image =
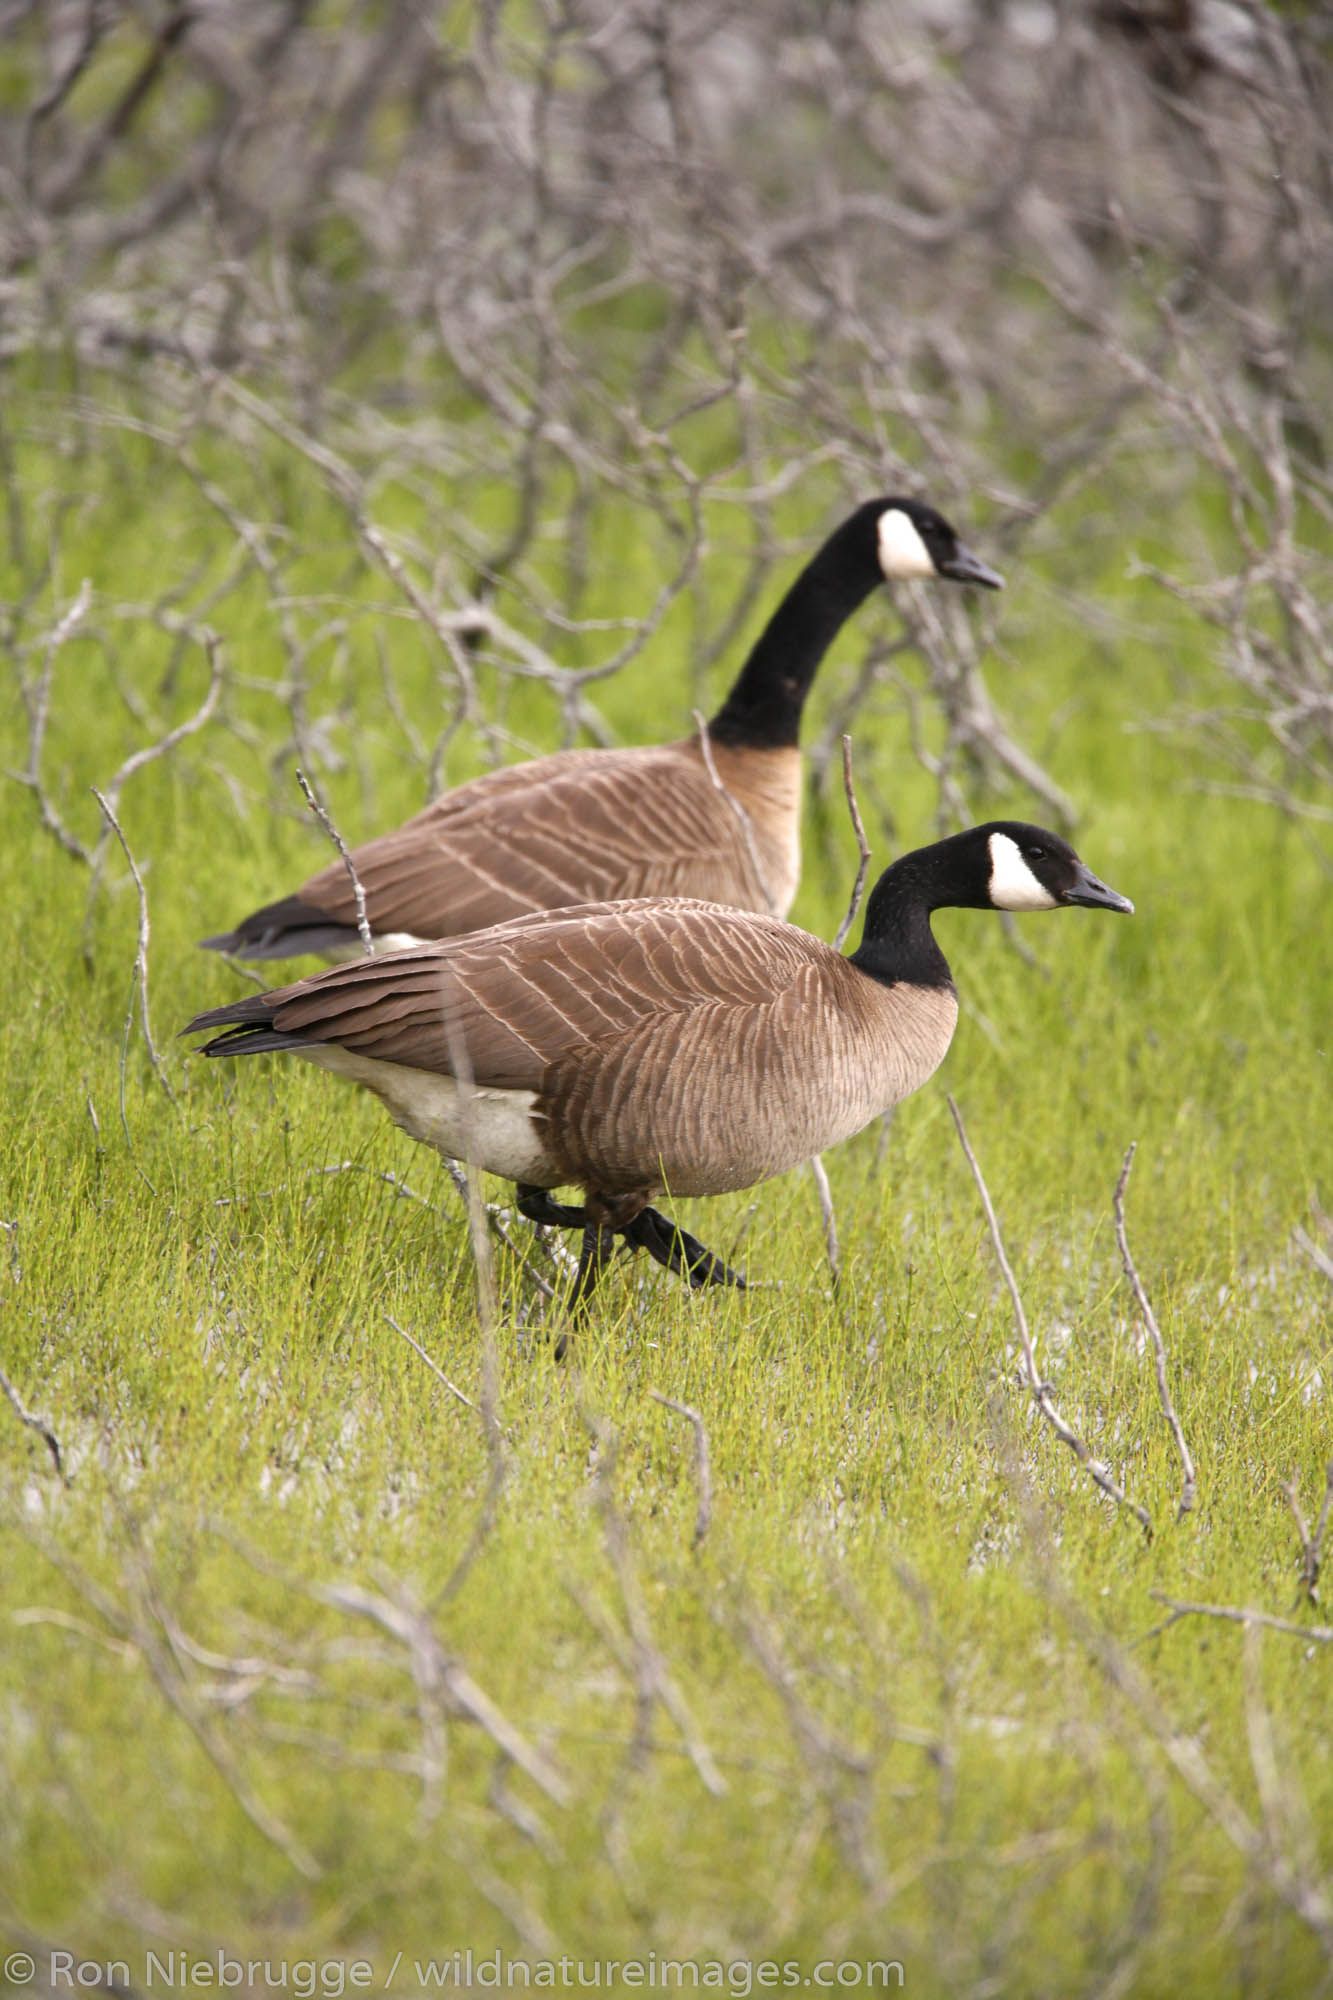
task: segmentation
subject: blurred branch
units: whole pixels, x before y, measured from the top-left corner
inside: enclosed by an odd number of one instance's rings
[[[28,720],[28,762],[24,771],[9,770],[6,775],[33,790],[42,824],[68,853],[92,867],[93,854],[65,825],[43,786],[41,763],[49,717],[55,664],[58,652],[83,621],[92,602],[91,580],[85,578],[74,601],[60,618],[47,641],[40,670],[32,683],[20,678],[20,688]]]
[[[1153,1532],[1151,1518],[1139,1504],[1130,1500],[1103,1462],[1094,1457],[1085,1441],[1063,1418],[1053,1403],[1048,1385],[1040,1378],[1022,1299],[1004,1245],[990,1195],[955,1101],[950,1094],[947,1099],[961,1145],[978,1190],[997,1262],[1011,1300],[1022,1356],[1024,1378],[1036,1407],[1057,1437],[1067,1446],[1097,1485],[1118,1505],[1130,1509],[1150,1539]]]
[[[1113,1203],[1117,1241],[1124,1269],[1131,1286],[1153,1350],[1159,1400],[1181,1462],[1183,1481],[1177,1514],[1179,1520],[1193,1509],[1196,1491],[1196,1476],[1194,1463],[1172,1400],[1167,1379],[1165,1347],[1158,1324],[1130,1251],[1125,1218],[1125,1196],[1138,1142],[1133,1142],[1127,1149],[1114,1193]]]
[[[148,980],[148,957],[150,926],[146,891],[143,880],[120,823],[109,800],[94,786],[92,791],[111,831],[119,842],[134,884],[138,905],[138,926],[132,990],[122,1041],[120,1069],[120,1107],[123,1127],[132,1156],[134,1150],[128,1127],[126,1100],[126,1069],[135,998],[138,998],[143,1036],[151,1067],[169,1102],[175,1107],[176,1101],[153,1040],[149,1015]],[[146,1184],[155,1192],[145,1174]]]
[[[707,1430],[701,1413],[689,1405],[651,1389],[647,1392],[651,1399],[689,1421],[694,1433],[696,1477],[699,1489],[698,1505],[691,1546],[697,1551],[706,1539],[711,1522],[712,1504],[711,1460]]]
[[[21,1422],[43,1439],[50,1453],[56,1473],[68,1485],[68,1479],[64,1470],[59,1442],[53,1430],[45,1421],[28,1410],[7,1374],[0,1368],[0,1387]]]

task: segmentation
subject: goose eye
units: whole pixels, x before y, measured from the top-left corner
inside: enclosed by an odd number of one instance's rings
[[[1028,845],[1025,851],[1026,857],[1029,859],[1045,858],[1047,850],[1042,846],[1038,844]]]

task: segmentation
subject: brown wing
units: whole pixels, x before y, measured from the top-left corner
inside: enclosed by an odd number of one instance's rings
[[[687,893],[702,885],[710,895],[730,894],[730,877],[745,874],[735,816],[712,784],[697,752],[681,744],[644,749],[564,753],[488,775],[442,797],[401,828],[353,851],[373,931],[441,939],[499,923],[512,916],[592,901]],[[346,868],[335,861],[304,884],[297,897],[341,924],[356,925],[355,903]]]
[[[288,1041],[334,1043],[375,1059],[454,1075],[465,1059],[479,1085],[539,1090],[548,1072],[589,1050],[612,1063],[621,1045],[674,1034],[679,1017],[768,1008],[809,966],[837,958],[822,942],[772,918],[674,898],[600,905],[537,915],[457,939],[337,966],[298,983],[203,1015],[191,1026],[265,1026],[264,1047]]]

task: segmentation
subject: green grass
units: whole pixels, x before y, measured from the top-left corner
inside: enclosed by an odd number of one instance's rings
[[[996,698],[1085,813],[1080,848],[1139,913],[1020,921],[1032,967],[984,915],[942,917],[964,1013],[943,1073],[894,1117],[829,1157],[846,1270],[835,1300],[807,1175],[682,1214],[762,1283],[696,1300],[641,1263],[613,1272],[567,1367],[552,1363],[531,1283],[501,1251],[494,1438],[388,1323],[408,1328],[474,1403],[485,1380],[466,1221],[445,1176],[365,1099],[296,1064],[206,1065],[171,1038],[191,1013],[237,992],[236,976],[192,941],[295,883],[326,856],[295,791],[283,637],[268,593],[201,492],[151,440],[85,420],[54,392],[9,421],[21,506],[2,594],[17,603],[49,548],[53,573],[14,622],[31,676],[41,638],[89,576],[94,609],[56,659],[43,770],[52,802],[82,841],[99,836],[90,787],[201,701],[207,666],[143,610],[170,588],[224,638],[229,678],[218,719],[126,784],[119,813],[150,899],[150,1009],[174,1103],[151,1071],[136,1017],[121,1073],[138,904],[116,848],[99,889],[40,825],[30,791],[0,785],[12,946],[3,959],[0,1365],[60,1438],[69,1480],[0,1402],[0,1911],[16,1945],[127,1961],[139,1986],[147,1949],[392,1965],[466,1949],[536,1958],[697,1960],[738,1990],[746,1961],[898,1960],[917,1994],[1312,1992],[1329,1964],[1298,1887],[1327,1878],[1333,1802],[1329,1648],[1209,1619],[1171,1624],[1151,1592],[1293,1615],[1297,1546],[1285,1482],[1317,1513],[1328,1451],[1329,1285],[1291,1238],[1333,1194],[1326,876],[1290,823],[1207,793],[1202,749],[1141,726],[1219,689],[1198,635],[1123,576],[1124,553],[1089,535],[1080,583],[1125,636],[1093,633],[1041,572],[1016,575],[1001,608]],[[346,834],[363,838],[421,804],[427,778],[382,693],[380,640],[405,714],[430,747],[453,700],[447,671],[306,467],[270,439],[245,456],[206,432],[197,457],[242,514],[277,527],[320,785]],[[624,741],[686,728],[698,659],[739,575],[737,512],[719,508],[704,597],[676,605],[645,659],[595,693]],[[944,1099],[955,1093],[985,1169],[1056,1401],[1157,1524],[1152,1542],[1101,1498],[1018,1389],[1012,1318]],[[1110,1194],[1131,1139],[1130,1229],[1200,1478],[1195,1512],[1175,1521],[1180,1475],[1113,1237]],[[934,799],[885,690],[857,724],[856,764],[910,841],[929,836]],[[612,506],[595,513],[585,616],[631,616],[651,603],[666,552]],[[828,936],[846,900],[852,844],[837,812],[817,814],[796,918]],[[480,672],[481,699],[520,743],[551,747],[560,731],[549,693]],[[468,1673],[539,1762],[516,1769],[438,1679]],[[813,698],[815,727],[889,609],[870,609],[844,637]],[[701,1412],[712,1459],[712,1519],[697,1551],[693,1431],[653,1390]],[[14,661],[0,695],[5,767],[27,762]],[[448,747],[450,782],[482,766],[482,737],[464,727]],[[563,552],[551,536],[528,574],[558,600]],[[412,495],[385,487],[376,517],[410,529]],[[466,524],[503,532],[505,496],[486,494]],[[605,635],[570,637],[563,664],[597,656]],[[540,633],[517,595],[503,613]]]

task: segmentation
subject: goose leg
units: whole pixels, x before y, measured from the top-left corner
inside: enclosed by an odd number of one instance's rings
[[[693,1290],[707,1285],[731,1285],[744,1290],[747,1282],[743,1275],[734,1271],[689,1233],[650,1206],[644,1208],[623,1232],[628,1241],[647,1250],[654,1259],[676,1274],[685,1277]]]
[[[586,1223],[583,1228],[582,1246],[577,1271],[567,1302],[570,1325],[577,1328],[585,1316],[591,1297],[605,1265],[614,1251],[615,1231],[608,1227],[593,1223]],[[555,1361],[563,1361],[568,1347],[568,1333],[563,1331],[556,1338],[553,1350]]]
[[[554,1202],[548,1190],[521,1183],[515,1185],[516,1205],[520,1214],[537,1224],[545,1226],[571,1228],[585,1228],[588,1218],[584,1208]]]

